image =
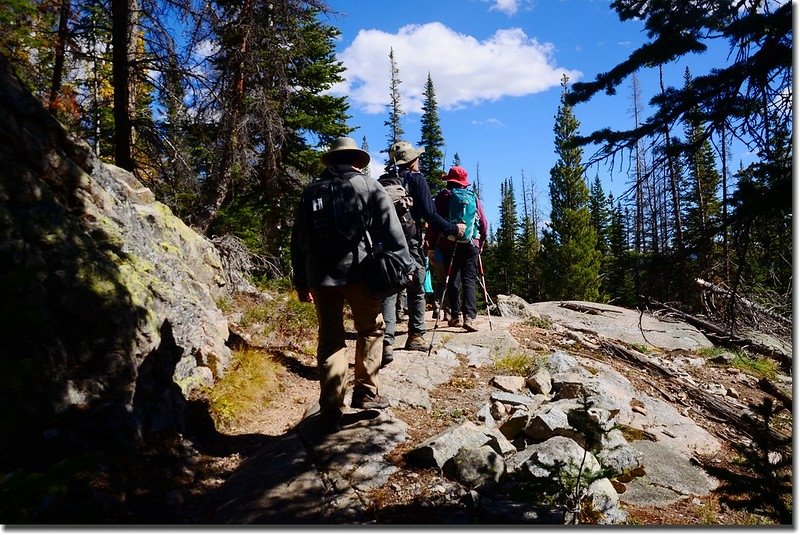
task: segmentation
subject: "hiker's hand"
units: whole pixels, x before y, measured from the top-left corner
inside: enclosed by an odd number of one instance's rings
[[[314,301],[313,297],[310,290],[304,289],[297,289],[297,295],[300,302],[313,303]]]
[[[465,233],[466,225],[463,223],[459,223],[456,225],[458,230],[457,235],[458,238],[463,237]]]

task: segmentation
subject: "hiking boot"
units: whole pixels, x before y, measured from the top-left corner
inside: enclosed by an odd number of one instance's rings
[[[377,394],[364,389],[358,388],[354,390],[351,403],[351,408],[370,410],[383,409],[389,407],[389,402],[383,397]]]
[[[426,342],[423,336],[418,334],[411,334],[408,338],[406,343],[404,347],[405,350],[414,351],[427,351],[430,349],[430,345]]]
[[[381,364],[381,368],[385,367],[393,361],[393,346],[387,344],[383,346],[383,350]]]
[[[459,327],[461,326],[461,322],[459,316],[455,316],[448,320],[448,326],[451,327]]]
[[[324,410],[319,413],[317,424],[317,428],[321,434],[326,435],[333,434],[341,431],[341,422],[342,412],[339,410],[332,410],[328,411]]]
[[[463,328],[468,332],[476,332],[478,329],[473,325],[474,319],[465,316],[463,324]]]

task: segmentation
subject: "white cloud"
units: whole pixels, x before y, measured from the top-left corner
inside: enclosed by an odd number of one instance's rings
[[[494,128],[507,128],[507,125],[503,123],[503,122],[496,118],[491,118],[483,120],[475,120],[471,123],[476,126],[488,126]]]
[[[406,113],[420,113],[427,76],[430,71],[436,93],[437,104],[442,109],[453,109],[501,99],[505,97],[518,97],[545,91],[560,84],[561,77],[565,73],[573,82],[581,78],[581,72],[557,67],[553,62],[554,48],[550,43],[540,43],[534,38],[530,38],[519,28],[501,29],[484,41],[455,31],[438,22],[421,25],[406,25],[393,34],[378,30],[361,30],[351,45],[338,56],[347,70],[344,74],[346,81],[332,88],[331,92],[349,96],[353,105],[361,108],[368,113],[383,113],[389,102],[389,50],[393,49],[400,82],[401,108]]]
[[[218,42],[206,39],[197,43],[194,50],[194,54],[196,59],[200,62],[215,54],[219,51],[220,47]]]
[[[499,11],[509,16],[512,16],[516,14],[519,8],[520,0],[494,0],[493,4],[489,9]]]

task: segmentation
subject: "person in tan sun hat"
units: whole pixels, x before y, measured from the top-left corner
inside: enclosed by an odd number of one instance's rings
[[[425,318],[425,297],[424,284],[426,268],[423,247],[423,234],[426,222],[443,235],[462,236],[466,225],[451,223],[438,215],[434,209],[432,196],[426,179],[419,171],[419,156],[424,152],[424,148],[416,148],[407,141],[398,141],[389,147],[390,173],[399,178],[413,200],[411,214],[416,223],[416,234],[407,241],[411,256],[416,266],[416,271],[406,291],[408,311],[408,339],[403,349],[417,351],[428,351],[429,346],[424,337],[426,333]],[[384,298],[382,305],[382,311],[386,327],[384,338],[383,359],[385,365],[391,362],[396,328],[396,306],[397,294]]]
[[[381,243],[384,250],[396,252],[410,275],[415,266],[389,194],[372,178],[360,172],[370,163],[369,154],[357,147],[353,138],[342,137],[333,141],[330,149],[321,156],[321,162],[327,166],[321,177],[311,182],[302,192],[292,233],[291,252],[294,285],[300,302],[314,302],[318,323],[317,361],[320,379],[320,430],[333,433],[339,429],[347,386],[348,360],[343,319],[344,302],[350,306],[357,335],[355,350],[354,386],[351,406],[360,409],[380,409],[388,406],[388,401],[379,394],[377,377],[381,362],[384,324],[381,318],[381,298],[369,290],[359,265],[368,256],[363,234],[365,226],[374,243]]]

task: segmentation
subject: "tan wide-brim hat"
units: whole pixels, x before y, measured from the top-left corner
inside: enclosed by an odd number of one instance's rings
[[[347,137],[338,137],[332,143],[330,149],[321,156],[322,163],[327,166],[331,164],[330,159],[332,155],[346,154],[353,158],[352,165],[359,168],[364,168],[370,163],[370,155],[366,152],[358,147],[354,139]]]
[[[415,148],[409,143],[405,141],[400,141],[395,143],[390,147],[389,152],[390,158],[395,161],[396,164],[403,165],[411,162],[418,158],[421,154],[425,152],[425,147]]]

